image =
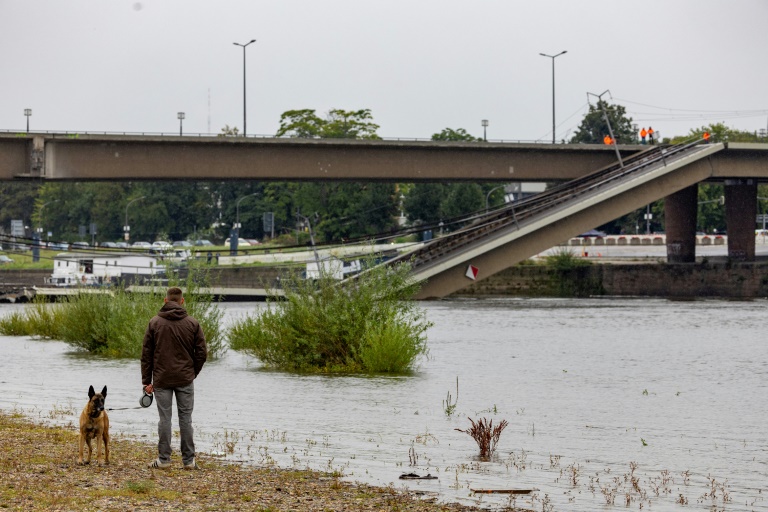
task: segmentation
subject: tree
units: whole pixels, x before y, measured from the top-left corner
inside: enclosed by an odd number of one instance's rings
[[[485,194],[498,185],[494,183],[487,184],[465,183],[418,183],[411,186],[404,200],[404,207],[411,224],[436,224],[444,219],[465,215],[485,208]],[[431,139],[435,141],[454,141],[483,142],[482,138],[474,137],[462,128],[457,129],[445,128],[441,132],[433,134]],[[503,200],[503,194],[492,194],[493,205],[500,204]]]
[[[370,109],[363,109],[355,111],[347,111],[339,109],[333,109],[328,112],[325,119],[319,117],[313,109],[288,110],[281,115],[280,124],[276,137],[287,136],[295,138],[330,138],[353,139],[380,139],[376,132],[380,126],[372,121],[372,115]]]
[[[604,137],[610,133],[602,110],[605,109],[613,131],[614,136],[619,144],[638,144],[638,136],[632,125],[632,118],[626,116],[626,108],[620,105],[611,105],[604,101],[599,100],[597,105],[590,105],[589,110],[579,126],[575,134],[571,139],[569,143],[602,144]]]
[[[455,130],[450,128],[445,128],[439,133],[432,135],[431,139],[435,141],[464,141],[483,142],[482,138],[475,137],[468,133],[465,129],[461,128]]]
[[[363,237],[392,229],[397,211],[396,195],[393,184],[383,183],[352,183],[322,182],[318,183],[304,183],[291,187],[294,219],[297,212],[308,217],[317,212],[320,220],[312,226],[320,239],[327,241]],[[281,114],[280,127],[276,135],[297,138],[375,139],[381,138],[375,133],[379,126],[375,124],[369,109],[350,111],[339,109],[330,110],[323,119],[312,109],[289,110]]]

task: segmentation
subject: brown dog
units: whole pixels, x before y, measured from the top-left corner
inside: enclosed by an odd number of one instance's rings
[[[90,386],[88,391],[89,401],[80,416],[79,456],[78,464],[89,464],[93,451],[91,442],[95,437],[96,443],[96,460],[97,464],[101,450],[101,442],[103,439],[104,445],[104,464],[109,464],[109,422],[107,413],[104,406],[107,390],[106,386],[102,389],[101,393],[95,393],[93,386]],[[88,453],[87,460],[83,462],[84,444],[88,445]]]

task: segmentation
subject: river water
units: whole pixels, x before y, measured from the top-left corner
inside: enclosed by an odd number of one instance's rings
[[[408,488],[442,500],[498,508],[511,504],[507,495],[472,493],[476,488],[537,489],[530,495],[518,497],[514,504],[535,510],[616,510],[629,508],[639,510],[768,510],[768,358],[766,302],[634,300],[628,299],[481,299],[421,303],[434,325],[429,332],[430,355],[413,376],[307,376],[264,370],[258,360],[231,351],[206,366],[196,382],[195,426],[198,451],[260,465],[327,470],[364,483]],[[138,406],[140,382],[139,361],[113,361],[77,353],[61,342],[0,336],[0,409],[21,411],[31,418],[58,424],[75,424],[86,399],[87,385],[109,386],[108,407]],[[112,433],[156,441],[156,414],[154,408],[111,412]],[[479,461],[477,444],[470,436],[454,429],[470,427],[469,418],[508,422],[491,461]],[[256,303],[222,304],[227,322],[265,305]],[[405,472],[437,476],[436,480],[405,481],[397,478]],[[456,410],[449,417],[445,407],[449,393]],[[22,306],[2,305],[0,316]]]

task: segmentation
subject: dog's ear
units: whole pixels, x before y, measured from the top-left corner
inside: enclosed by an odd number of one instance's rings
[[[102,390],[101,393],[102,397],[105,398],[106,398],[107,394],[107,386],[105,385]]]
[[[95,394],[95,392],[93,386],[91,386],[93,385],[89,386],[89,390],[88,393],[89,399],[93,397]]]

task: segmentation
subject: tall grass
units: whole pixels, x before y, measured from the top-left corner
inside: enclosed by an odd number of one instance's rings
[[[292,371],[398,373],[412,371],[420,355],[427,355],[426,332],[431,325],[417,304],[409,300],[418,289],[418,285],[409,279],[410,267],[407,263],[394,266],[373,266],[369,260],[370,269],[360,274],[354,282],[342,284],[328,276],[315,280],[303,280],[295,274],[283,279],[286,300],[269,302],[268,308],[259,314],[249,315],[235,322],[228,332],[230,347],[256,357],[268,366]]]
[[[147,293],[130,293],[122,286],[116,286],[109,294],[94,293],[87,288],[59,303],[49,304],[36,301],[27,306],[23,312],[19,311],[0,319],[0,333],[7,335],[30,335],[50,339],[59,339],[79,349],[96,354],[117,358],[140,358],[143,339],[148,322],[162,307],[166,286],[153,288]],[[215,358],[224,352],[223,335],[220,326],[223,313],[210,295],[201,293],[200,287],[208,284],[207,271],[200,269],[191,269],[184,279],[177,274],[169,275],[169,286],[179,286],[184,290],[186,311],[199,321],[206,337],[210,357]]]

